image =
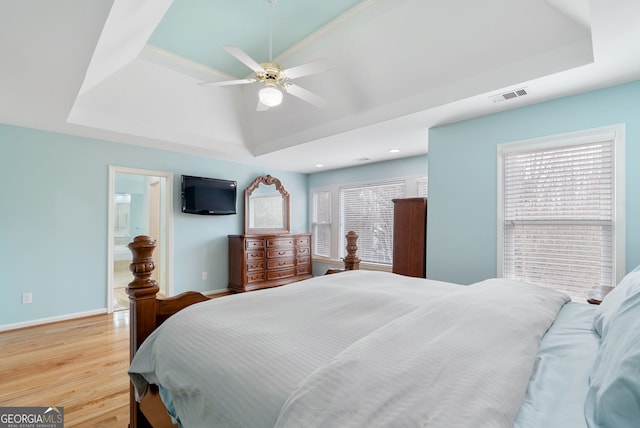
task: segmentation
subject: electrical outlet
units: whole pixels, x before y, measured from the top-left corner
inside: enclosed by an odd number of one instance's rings
[[[208,273],[206,272],[202,272],[202,280],[207,280],[208,276]]]
[[[22,296],[22,303],[25,304],[31,304],[32,302],[32,293],[30,292],[28,293],[23,293]]]

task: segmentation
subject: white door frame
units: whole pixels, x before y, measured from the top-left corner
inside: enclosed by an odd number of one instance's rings
[[[164,207],[166,222],[165,240],[164,245],[166,249],[166,255],[163,268],[165,272],[166,295],[171,296],[173,292],[173,246],[172,242],[173,236],[173,173],[161,171],[156,171],[109,165],[109,172],[108,197],[108,238],[107,261],[107,313],[113,313],[113,279],[114,223],[115,225],[114,214],[115,179],[116,173],[121,173],[148,176],[153,176],[165,178],[166,182],[164,196],[165,203]]]

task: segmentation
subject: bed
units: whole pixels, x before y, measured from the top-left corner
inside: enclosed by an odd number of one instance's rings
[[[128,290],[131,302],[131,427],[154,426],[213,427],[507,427],[529,428],[640,427],[640,272],[631,272],[600,306],[574,302],[558,291],[502,279],[491,279],[467,286],[380,272],[354,270],[318,277],[278,288],[211,299],[194,292],[170,299],[155,299],[157,285],[151,280],[153,240],[138,236],[130,246],[134,256],[131,268],[135,278]]]

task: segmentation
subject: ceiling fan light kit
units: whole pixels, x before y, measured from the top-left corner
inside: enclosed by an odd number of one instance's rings
[[[320,108],[326,105],[323,98],[288,81],[301,77],[325,71],[329,69],[323,61],[316,61],[283,70],[279,64],[271,62],[272,50],[271,9],[270,11],[269,52],[269,62],[259,63],[254,60],[247,54],[239,48],[234,46],[223,46],[225,50],[255,72],[255,78],[216,82],[200,82],[201,86],[225,86],[263,82],[265,87],[258,92],[259,102],[257,110],[262,111],[281,104],[285,92],[290,94]],[[271,7],[277,0],[267,0]]]
[[[283,94],[281,90],[274,86],[267,86],[259,91],[259,98],[260,102],[268,107],[272,107],[277,106],[281,104],[283,98]]]

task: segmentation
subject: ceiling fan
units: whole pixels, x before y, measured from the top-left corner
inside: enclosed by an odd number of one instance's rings
[[[327,71],[328,67],[325,61],[319,60],[285,69],[272,61],[272,22],[271,17],[273,4],[278,0],[267,0],[270,6],[269,15],[269,62],[258,63],[242,50],[234,46],[222,46],[226,51],[255,72],[255,77],[251,78],[234,80],[209,82],[200,82],[200,86],[225,86],[247,84],[259,82],[265,85],[259,92],[259,99],[256,111],[264,111],[281,104],[285,92],[305,101],[317,107],[321,108],[327,103],[322,97],[291,82],[291,80],[317,73]]]

